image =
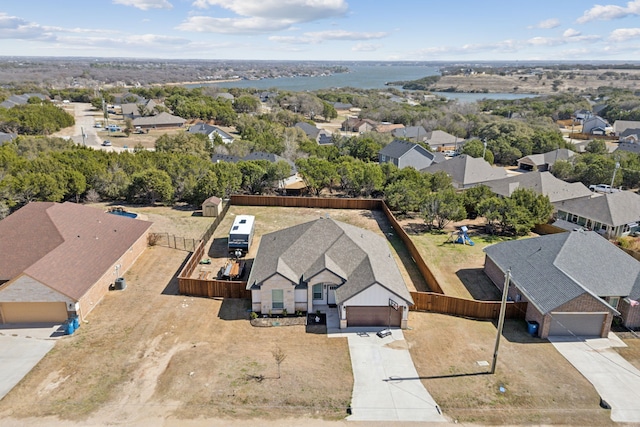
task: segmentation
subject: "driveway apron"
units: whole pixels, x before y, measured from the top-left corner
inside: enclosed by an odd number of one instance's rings
[[[601,397],[611,408],[611,419],[616,422],[631,423],[640,423],[640,371],[619,355],[612,347],[619,346],[627,346],[614,334],[610,334],[608,338],[597,338],[591,339],[563,337],[548,337],[557,350],[593,385]]]

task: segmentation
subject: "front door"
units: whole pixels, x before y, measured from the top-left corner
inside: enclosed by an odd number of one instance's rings
[[[335,292],[338,286],[332,285],[330,285],[328,291],[328,305],[336,305]]]

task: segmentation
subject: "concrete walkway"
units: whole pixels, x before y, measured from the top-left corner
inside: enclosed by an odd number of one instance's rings
[[[640,423],[640,371],[619,355],[612,347],[622,347],[626,346],[615,334],[610,333],[608,338],[596,338],[548,337],[557,350],[592,384],[601,397],[611,408],[611,419],[616,422],[631,423],[635,424]]]
[[[341,330],[337,327],[337,310],[331,309],[327,311],[327,328],[329,337],[347,337],[354,378],[351,407],[351,415],[346,418],[350,421],[405,421],[446,423],[447,421],[434,400],[422,384],[414,365],[401,329],[392,329],[392,335],[381,338],[375,334],[382,328],[349,328]]]

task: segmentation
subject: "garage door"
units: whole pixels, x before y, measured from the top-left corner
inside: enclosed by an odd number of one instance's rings
[[[389,326],[389,319],[391,319],[390,326],[398,327],[401,325],[402,313],[402,307],[397,311],[387,306],[347,306],[346,310],[347,322],[347,327],[364,326]],[[391,318],[389,316],[391,313]]]
[[[552,319],[548,336],[569,336],[573,335],[580,336],[600,336],[607,313],[551,313]]]
[[[0,303],[1,318],[3,323],[9,323],[64,322],[68,316],[66,309],[66,304],[63,302],[35,302],[31,303],[19,302],[12,302],[10,303]]]

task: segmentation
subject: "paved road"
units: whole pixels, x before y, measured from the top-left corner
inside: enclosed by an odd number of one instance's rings
[[[611,419],[616,422],[630,423],[637,425],[640,421],[640,371],[619,355],[612,347],[627,346],[611,332],[608,338],[583,339],[570,337],[548,337],[557,350],[591,383],[604,401],[611,406]]]

